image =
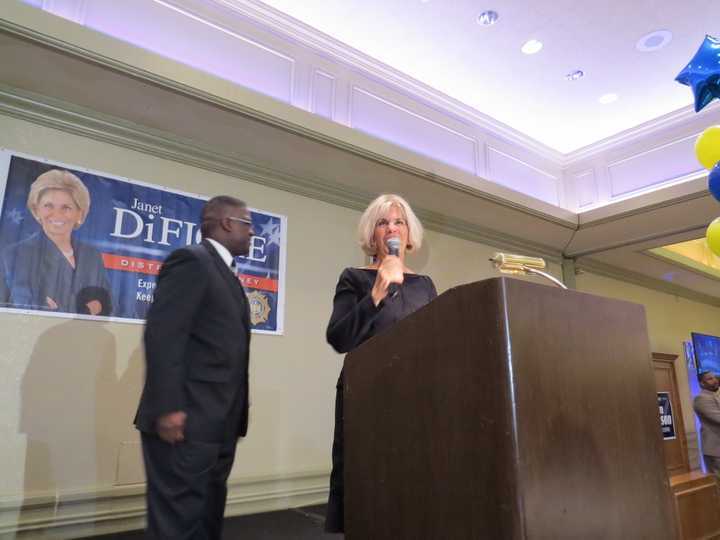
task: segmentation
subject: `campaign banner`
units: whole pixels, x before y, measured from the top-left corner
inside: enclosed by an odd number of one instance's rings
[[[2,202],[0,213],[0,311],[17,312],[50,316],[95,319],[142,323],[151,305],[158,275],[164,259],[175,249],[201,241],[199,217],[206,198],[139,181],[124,178],[6,150],[0,152],[0,194]],[[239,273],[250,304],[252,329],[256,332],[278,334],[283,333],[287,217],[250,207],[254,232],[248,256],[236,258]]]
[[[659,409],[660,422],[663,438],[665,440],[671,440],[676,438],[672,407],[669,392],[657,392],[658,405]]]

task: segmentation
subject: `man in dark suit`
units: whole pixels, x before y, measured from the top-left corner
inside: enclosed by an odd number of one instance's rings
[[[147,479],[148,532],[154,539],[181,540],[220,539],[227,491],[226,484],[233,462],[238,438],[246,434],[248,419],[248,362],[250,327],[248,303],[242,286],[234,272],[234,257],[248,254],[253,231],[250,213],[244,202],[228,196],[218,196],[207,202],[202,212],[203,243],[175,250],[165,261],[159,275],[153,303],[148,313],[144,337],[146,361],[146,379],[135,422],[140,431]]]
[[[707,371],[699,374],[698,379],[702,390],[694,399],[693,407],[701,422],[701,439],[703,458],[708,472],[720,475],[720,397],[718,393],[720,382],[714,373]]]

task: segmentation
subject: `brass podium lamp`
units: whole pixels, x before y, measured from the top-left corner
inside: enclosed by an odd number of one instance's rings
[[[567,286],[553,276],[543,271],[546,267],[545,259],[518,255],[496,252],[493,257],[489,259],[497,270],[504,274],[517,275],[539,275],[549,280],[563,289],[567,289]]]

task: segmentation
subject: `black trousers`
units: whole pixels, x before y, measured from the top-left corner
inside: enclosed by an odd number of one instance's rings
[[[142,432],[141,437],[147,480],[147,536],[154,540],[220,540],[221,536],[227,492],[227,480],[234,460],[237,438],[221,443],[210,443],[187,440],[181,443],[169,444],[154,434]]]
[[[343,412],[343,390],[342,375],[336,389],[334,438],[332,448],[332,470],[330,480],[328,505],[326,515],[325,532],[332,533],[344,532],[344,435]]]

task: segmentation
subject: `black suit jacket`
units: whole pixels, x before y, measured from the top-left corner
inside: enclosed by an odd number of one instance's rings
[[[205,241],[201,244],[175,250],[164,262],[158,280],[153,303],[148,313],[144,337],[146,361],[146,379],[135,421],[138,430],[151,433],[156,432],[156,421],[161,415],[182,410],[187,414],[185,439],[209,442],[219,442],[246,435],[248,414],[248,369],[250,334],[249,307],[242,285],[209,242]]]
[[[3,305],[15,307],[48,310],[46,298],[50,296],[58,305],[57,312],[78,313],[88,313],[86,303],[92,300],[99,300],[102,305],[101,315],[111,315],[112,307],[110,286],[101,255],[97,249],[71,238],[76,264],[74,270],[57,247],[43,232],[38,232],[26,239],[4,249],[0,255],[0,301]]]

